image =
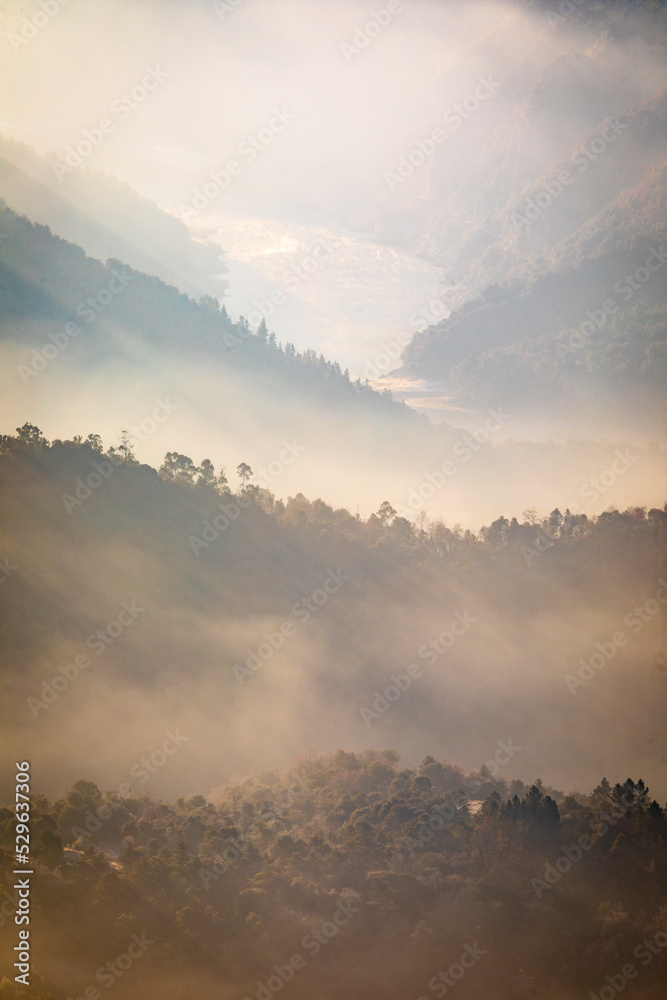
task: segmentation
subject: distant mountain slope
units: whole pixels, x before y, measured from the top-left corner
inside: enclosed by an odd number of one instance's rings
[[[105,265],[87,256],[80,247],[54,236],[47,227],[36,225],[7,208],[0,210],[0,303],[1,339],[31,347],[41,338],[47,341],[51,335],[76,341],[79,360],[92,368],[151,347],[219,364],[222,369],[242,370],[258,377],[261,372],[271,374],[283,383],[283,390],[333,404],[373,410],[409,423],[421,424],[423,420],[403,405],[393,402],[389,394],[375,392],[359,380],[354,384],[336,362],[329,362],[312,351],[297,353],[292,345],[279,346],[263,323],[255,334],[243,318],[235,324],[210,296],[197,303],[155,277],[128,268],[120,260],[109,260]],[[30,356],[26,349],[25,384],[31,379]],[[80,332],[67,331],[67,324],[74,324]],[[81,329],[93,335],[80,337]]]
[[[458,303],[489,284],[497,284],[523,263],[531,274],[530,257],[550,251],[560,240],[574,233],[623,192],[653,177],[651,170],[664,164],[667,154],[665,77],[663,53],[667,27],[663,4],[586,3],[550,24],[547,19],[552,5],[524,4],[535,12],[538,43],[524,51],[515,45],[522,62],[501,66],[494,77],[494,93],[451,130],[446,142],[437,146],[424,165],[385,199],[386,212],[418,211],[422,218],[421,235],[409,237],[416,250],[445,268],[445,281],[459,286]],[[534,218],[527,206],[538,196],[541,201]],[[572,177],[564,183],[557,178],[567,168]]]
[[[591,69],[573,54],[551,86],[548,104],[560,103],[561,129],[552,124],[553,111],[538,106],[546,101],[526,100],[501,124],[493,128],[490,141],[459,182],[451,177],[416,249],[445,268],[444,281],[457,286],[458,302],[487,285],[529,276],[543,264],[543,260],[563,239],[574,238],[576,233],[629,190],[636,189],[634,212],[612,219],[619,240],[637,231],[637,219],[646,217],[639,195],[649,204],[664,201],[664,175],[661,170],[667,157],[667,96],[665,92],[632,106],[619,99],[602,102],[593,96],[585,80]],[[563,78],[571,77],[581,88],[577,103],[589,112],[584,116],[579,108],[568,109],[568,97]],[[442,188],[446,185],[436,180],[440,162],[434,158],[430,174],[431,188]],[[546,131],[550,142],[541,141]]]
[[[511,11],[493,50],[497,66],[493,94],[476,106],[400,185],[385,196],[377,227],[378,236],[394,235],[443,268],[443,282],[449,286],[443,298],[454,314],[416,336],[404,352],[400,375],[440,381],[461,406],[510,398],[539,408],[579,394],[579,401],[601,392],[624,405],[656,390],[665,372],[664,277],[659,272],[627,295],[620,288],[625,275],[645,266],[646,255],[663,241],[667,225],[667,95],[664,59],[667,19],[663,2],[550,4],[526,1],[521,16]],[[558,348],[566,329],[587,322],[587,310],[598,311],[609,297],[618,307],[571,357]],[[515,65],[502,61],[507,32],[518,31],[528,10],[533,31],[514,40]]]
[[[526,3],[544,29],[536,46],[502,82],[496,95],[477,110],[448,144],[438,148],[412,189],[423,191],[431,208],[415,249],[443,266],[452,315],[415,336],[403,354],[400,375],[442,382],[461,406],[512,400],[515,406],[552,411],[566,400],[584,408],[596,400],[599,406],[656,408],[664,379],[667,339],[663,244],[667,230],[667,92],[660,56],[666,33],[665,4],[586,3],[562,16],[555,7]]]
[[[549,256],[565,239],[576,243],[591,221],[607,210],[605,230],[596,234],[614,244],[639,232],[655,230],[658,220],[647,218],[647,208],[665,201],[664,165],[667,154],[667,92],[658,98],[645,102],[623,115],[607,117],[593,130],[576,141],[566,154],[535,180],[508,193],[506,204],[502,205],[502,195],[494,188],[488,193],[502,206],[485,218],[484,225],[461,252],[448,274],[448,280],[470,282],[474,287],[506,280],[516,282],[551,265]],[[635,195],[623,213],[611,213],[610,208],[634,189]],[[598,248],[588,243],[589,254]]]
[[[575,232],[565,237],[553,247],[549,258],[557,270],[580,263],[584,258],[608,251],[625,239],[647,233],[667,230],[667,162],[658,166],[652,167],[635,187],[624,190],[615,199],[611,200]]]
[[[127,185],[107,175],[83,168],[57,179],[52,168],[52,158],[38,155],[26,145],[0,138],[0,194],[10,208],[37,223],[48,225],[54,234],[79,245],[91,256],[104,261],[110,258],[121,259],[132,267],[153,274],[187,294],[198,297],[204,294],[222,297],[227,286],[223,276],[227,269],[219,247],[212,243],[195,240],[181,221],[163,211],[147,199],[140,196]]]
[[[666,371],[667,327],[664,270],[667,259],[667,229],[648,235],[640,235],[587,256],[566,243],[560,247],[559,261],[573,258],[577,263],[532,278],[524,287],[519,283],[487,287],[482,295],[428,330],[416,335],[404,354],[404,374],[441,379],[463,399],[509,400],[541,406],[571,396],[582,408],[590,404],[592,394],[601,394],[608,405],[612,400],[615,407],[632,407],[641,396],[658,408]]]

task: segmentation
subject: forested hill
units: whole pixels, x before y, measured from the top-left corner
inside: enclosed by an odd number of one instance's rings
[[[489,778],[489,767],[469,776],[450,762],[427,756],[414,768],[401,767],[395,751],[338,752],[301,759],[288,773],[273,769],[220,789],[207,801],[201,794],[164,802],[147,794],[149,772],[141,763],[108,789],[81,778],[60,798],[33,798],[31,859],[39,892],[33,894],[30,930],[34,955],[30,988],[0,984],[2,1000],[50,1000],[103,995],[96,987],[111,988],[126,1000],[180,1000],[186,993],[202,1000],[268,1000],[277,994],[297,1000],[393,1000],[445,998],[453,983],[461,1000],[557,1000],[598,995],[610,981],[629,983],[637,1000],[663,1000],[667,820],[642,779],[613,784],[604,778],[589,792],[564,795],[542,784]],[[11,901],[15,818],[11,809],[0,809],[0,892]],[[165,769],[189,750],[185,733],[174,732]]]
[[[5,207],[0,212],[0,337],[24,348],[24,364],[19,371],[26,386],[46,365],[37,344],[46,342],[46,360],[74,342],[78,363],[91,371],[119,358],[132,362],[151,348],[220,366],[220,373],[238,371],[275,377],[276,387],[295,399],[308,398],[356,413],[363,411],[418,425],[427,423],[401,403],[394,402],[388,392],[377,393],[359,379],[353,382],[336,362],[330,362],[313,350],[297,352],[292,344],[279,345],[263,320],[254,333],[243,316],[235,323],[210,295],[197,302],[153,276],[133,270],[117,259],[103,263],[87,256],[80,247],[54,236],[46,226],[36,225]]]
[[[81,761],[90,761],[94,780],[109,779],[120,764],[99,750],[108,727],[131,765],[148,742],[177,721],[198,737],[165,777],[164,791],[191,790],[194,770],[202,792],[259,761],[289,760],[305,747],[394,745],[405,756],[429,749],[472,767],[509,736],[526,749],[523,767],[555,783],[594,781],[600,764],[584,750],[594,726],[609,777],[615,780],[631,765],[661,794],[667,750],[662,717],[665,676],[660,610],[665,513],[662,509],[611,511],[594,518],[564,509],[499,518],[476,533],[437,521],[417,526],[397,515],[389,497],[367,520],[300,494],[279,502],[262,482],[265,470],[245,468],[245,455],[167,454],[159,470],[135,462],[130,443],[107,451],[97,436],[48,444],[36,428],[29,425],[2,440],[0,453],[3,664],[2,722],[18,753],[23,728],[33,726],[52,747],[41,773],[46,787],[59,787],[81,775]],[[645,739],[638,742],[616,726],[629,692],[642,713]],[[406,691],[395,706],[383,699],[397,676]],[[127,620],[126,605],[138,612],[118,636],[119,615]],[[105,644],[95,636],[108,627],[116,639]],[[133,727],[135,711],[151,722]],[[607,653],[600,669],[598,643]]]
[[[492,286],[442,322],[415,336],[403,355],[403,371],[417,376],[442,379],[462,401],[513,399],[516,405],[548,405],[568,400],[579,406],[589,405],[592,394],[603,408],[612,405],[631,412],[635,406],[656,414],[661,406],[660,394],[667,375],[667,307],[664,272],[667,255],[667,230],[661,230],[585,256],[572,264],[531,279],[526,288],[516,285]]]
[[[651,0],[562,4],[570,9],[559,13],[559,5],[536,1],[512,8],[496,32],[488,68],[493,68],[493,94],[477,104],[419,169],[389,194],[387,200],[397,218],[422,214],[421,234],[413,239],[415,248],[445,268],[445,280],[455,287],[458,302],[490,285],[517,278],[524,281],[557,258],[568,241],[574,240],[590,253],[585,241],[587,230],[603,221],[615,244],[648,229],[665,225],[664,188],[659,174],[666,157],[664,49],[667,21],[664,2]],[[618,210],[629,194],[636,200],[633,212]],[[478,41],[479,23],[469,25],[471,47]]]
[[[480,399],[508,398],[537,410],[594,398],[601,409],[613,405],[630,411],[636,401],[655,412],[657,388],[664,383],[667,345],[664,267],[667,141],[664,48],[667,26],[664,3],[642,2],[559,4],[525,3],[508,16],[494,39],[494,90],[429,158],[387,197],[399,218],[421,212],[421,235],[410,242],[415,250],[442,266],[451,316],[417,335],[404,353],[402,374],[442,381],[464,406]],[[504,56],[506,48],[514,53],[513,64]]]

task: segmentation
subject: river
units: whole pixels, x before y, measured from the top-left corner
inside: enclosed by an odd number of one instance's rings
[[[404,250],[380,245],[361,234],[269,219],[207,216],[207,225],[197,233],[214,240],[223,248],[229,286],[223,302],[233,319],[243,314],[255,329],[263,317],[280,342],[291,341],[298,350],[312,349],[350,370],[350,376],[374,379],[399,366],[399,353],[412,334],[448,314],[442,300],[445,289],[438,268]]]

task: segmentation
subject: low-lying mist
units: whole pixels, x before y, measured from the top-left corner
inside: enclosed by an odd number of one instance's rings
[[[298,492],[368,516],[386,499],[410,521],[422,513],[473,529],[498,517],[533,507],[546,514],[554,505],[595,515],[610,506],[660,505],[663,495],[664,446],[655,440],[640,446],[626,437],[569,439],[563,428],[544,419],[538,441],[521,414],[517,420],[510,405],[452,416],[447,424],[431,429],[425,417],[409,419],[353,410],[291,395],[279,377],[239,371],[140,346],[134,363],[127,359],[81,369],[74,354],[81,345],[72,343],[70,357],[59,357],[25,387],[17,368],[31,359],[26,349],[4,345],[3,360],[7,373],[3,424],[8,433],[25,421],[26,411],[49,438],[97,432],[107,444],[118,444],[123,428],[133,434],[137,459],[158,466],[167,451],[178,451],[198,462],[205,457],[232,470],[241,461],[249,463],[258,482],[283,499]],[[151,416],[159,400],[170,402],[160,423]],[[280,457],[288,443],[294,452]],[[81,412],[86,412],[86,427],[81,428]]]
[[[667,595],[660,553],[661,512],[605,515],[596,521],[555,513],[543,521],[530,510],[516,522],[496,521],[478,537],[434,523],[419,534],[389,508],[365,521],[299,497],[284,508],[260,494],[217,495],[209,488],[166,483],[146,466],[115,465],[85,445],[55,445],[28,458],[23,451],[2,458],[6,511],[1,548],[19,571],[4,588],[12,631],[4,672],[7,752],[26,755],[26,742],[50,746],[49,759],[40,759],[39,789],[59,795],[80,775],[114,789],[161,746],[166,733],[181,733],[180,752],[143,781],[153,795],[206,794],[216,785],[314,750],[392,746],[412,765],[431,752],[474,770],[491,758],[498,741],[512,739],[520,749],[507,776],[584,788],[603,773],[617,781],[630,767],[664,795],[664,644],[660,613]],[[86,487],[94,462],[106,464]]]

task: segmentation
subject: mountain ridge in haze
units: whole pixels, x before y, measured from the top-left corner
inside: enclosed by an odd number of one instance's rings
[[[663,600],[660,563],[667,514],[661,508],[613,510],[594,518],[567,510],[500,518],[474,533],[439,521],[411,524],[386,501],[367,520],[298,492],[282,502],[254,477],[235,488],[245,453],[215,455],[207,463],[194,440],[194,459],[170,449],[159,470],[135,460],[126,444],[106,450],[98,435],[48,443],[33,424],[0,440],[1,549],[12,569],[3,589],[3,724],[18,749],[24,725],[32,725],[52,742],[52,758],[42,765],[42,783],[60,789],[81,774],[81,761],[96,758],[87,771],[99,782],[109,773],[99,731],[110,727],[132,761],[149,735],[133,728],[136,713],[145,713],[157,735],[177,718],[200,735],[183,776],[174,771],[164,790],[192,790],[193,754],[198,764],[198,792],[220,781],[221,760],[229,775],[275,759],[278,745],[286,762],[305,745],[371,747],[388,740],[409,759],[430,751],[473,764],[490,732],[527,746],[528,778],[538,771],[550,782],[595,780],[602,760],[609,776],[621,779],[629,761],[663,795],[661,755],[667,757],[665,741],[639,740],[614,726],[630,694],[648,729],[660,731],[663,642],[655,595]],[[397,676],[405,693],[394,707],[382,697]],[[124,626],[112,644],[98,638],[120,615]],[[582,668],[599,649],[606,642],[604,670]],[[593,751],[589,738],[592,724],[599,735]],[[97,720],[102,697],[107,721]],[[624,633],[612,649],[608,636]],[[124,608],[137,610],[129,624]],[[409,685],[402,677],[414,663]]]
[[[55,235],[81,246],[89,256],[103,260],[120,259],[134,268],[157,276],[192,297],[207,295],[223,298],[228,282],[222,277],[227,270],[220,247],[214,243],[193,238],[183,223],[123,183],[108,175],[82,167],[59,182],[55,180],[52,168],[53,157],[39,155],[23,143],[0,138],[0,193],[9,207],[39,224],[47,225]]]

